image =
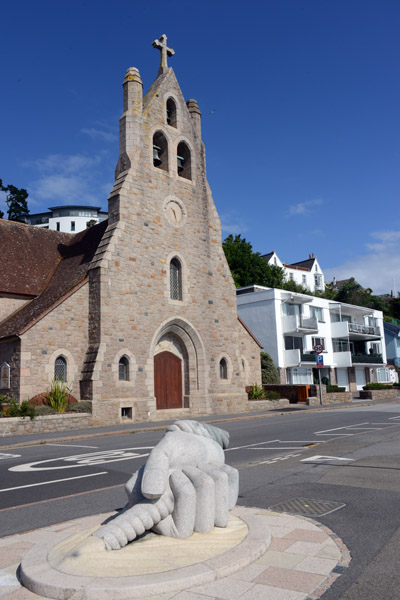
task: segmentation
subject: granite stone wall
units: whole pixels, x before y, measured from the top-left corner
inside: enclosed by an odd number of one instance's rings
[[[88,330],[87,326],[88,308],[88,284],[85,284],[41,319],[22,336],[21,341],[20,364],[20,401],[26,400],[38,394],[49,390],[51,382],[54,377],[54,362],[59,355],[63,355],[67,362],[67,382],[71,390],[71,394],[80,400],[80,382],[82,369],[88,344]]]

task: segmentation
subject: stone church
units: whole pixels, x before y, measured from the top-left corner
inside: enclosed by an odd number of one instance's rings
[[[201,137],[201,114],[196,100],[185,101],[173,70],[166,61],[174,52],[167,47],[166,36],[152,43],[162,53],[158,75],[144,97],[139,70],[128,68],[123,83],[123,113],[120,120],[120,144],[114,184],[109,197],[109,219],[75,235],[0,220],[0,252],[2,259],[0,278],[0,362],[3,366],[0,393],[23,400],[48,390],[54,378],[65,379],[76,398],[92,401],[93,421],[112,424],[123,420],[144,421],[249,409],[245,386],[260,381],[260,344],[237,315],[235,287],[222,248],[220,222],[206,178],[205,152]]]

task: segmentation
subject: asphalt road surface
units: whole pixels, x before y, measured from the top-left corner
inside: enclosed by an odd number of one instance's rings
[[[352,560],[349,567],[324,596],[324,600],[398,600],[400,594],[400,404],[348,408],[322,412],[289,413],[271,418],[258,418],[227,422],[220,425],[230,432],[231,444],[226,453],[226,461],[240,470],[240,489],[239,504],[268,508],[283,504],[290,510],[294,499],[318,500],[317,507],[328,513],[313,518],[326,525],[343,540],[351,552]],[[162,435],[162,431],[90,438],[0,451],[0,537],[87,515],[113,510],[125,505],[124,484],[131,473],[139,468]],[[328,507],[322,508],[320,501],[332,503]]]

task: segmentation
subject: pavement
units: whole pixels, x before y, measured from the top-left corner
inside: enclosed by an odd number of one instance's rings
[[[214,581],[192,584],[186,580],[179,589],[168,589],[167,580],[174,579],[174,569],[166,573],[167,577],[156,592],[152,588],[151,595],[144,595],[145,588],[138,592],[143,600],[261,600],[316,600],[327,590],[348,566],[351,559],[349,551],[340,539],[327,527],[312,519],[287,513],[281,513],[255,508],[236,507],[242,515],[249,511],[261,517],[271,532],[271,538],[267,549],[258,556],[251,556],[243,567],[240,563],[234,573],[225,574],[219,570]],[[20,584],[21,572],[20,563],[28,556],[36,555],[45,547],[56,543],[60,535],[64,538],[100,524],[108,515],[93,515],[19,534],[0,538],[0,598],[7,600],[32,600],[45,597],[30,591]],[[56,439],[64,441],[106,435],[117,435],[123,433],[163,429],[173,421],[152,423],[138,423],[108,427],[90,428],[78,431],[20,435],[0,439],[0,448],[8,448],[49,442]],[[236,420],[273,417],[289,410],[251,412],[250,413],[201,417],[197,420],[213,423]],[[319,407],[294,406],[290,411],[312,411],[354,407],[354,404]],[[98,598],[110,600],[121,598],[118,594],[108,593],[105,588]],[[193,557],[196,565],[208,564],[207,556],[196,563],[197,557]],[[385,404],[391,401],[357,403],[358,405]],[[126,600],[138,597],[132,588],[132,595],[124,596]],[[64,596],[75,600],[75,594]],[[399,397],[393,401],[394,404],[400,401]],[[82,598],[78,591],[77,600]]]
[[[161,573],[155,556],[153,570],[146,568],[145,554],[140,551],[139,558],[132,557],[132,563],[136,563],[136,573],[142,569],[137,564],[143,554],[143,570],[146,574],[133,576],[129,573],[124,577],[119,570],[112,581],[112,565],[97,567],[100,576],[94,578],[67,575],[53,567],[48,567],[49,548],[59,547],[61,540],[69,540],[84,530],[91,530],[110,515],[95,515],[0,539],[0,597],[4,600],[33,600],[45,597],[28,590],[20,584],[20,575],[34,589],[49,593],[50,587],[57,592],[59,598],[126,600],[137,598],[144,600],[253,600],[316,600],[326,591],[349,565],[350,553],[341,540],[328,528],[308,518],[256,508],[234,507],[233,515],[248,524],[249,532],[238,545],[210,559],[213,543],[203,542],[203,556],[196,551],[198,544],[183,540],[171,540],[181,545],[180,551],[169,548],[169,565]],[[185,557],[184,569],[178,555]],[[83,580],[91,580],[85,589]],[[213,534],[194,534],[200,537]]]
[[[112,426],[92,427],[76,430],[40,433],[28,433],[21,435],[14,435],[0,436],[0,450],[35,445],[57,441],[69,441],[83,439],[132,433],[138,433],[142,431],[152,431],[163,430],[177,419],[165,421],[120,424]],[[242,413],[200,416],[196,416],[197,421],[215,424],[238,420],[246,420],[258,418],[271,418],[289,413],[325,411],[333,410],[392,403],[400,403],[400,393],[396,399],[373,401],[358,400],[354,398],[352,403],[334,404],[319,406],[309,406],[303,403],[291,404],[288,408],[248,412]]]

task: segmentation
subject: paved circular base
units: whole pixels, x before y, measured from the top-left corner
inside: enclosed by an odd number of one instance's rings
[[[70,537],[68,533],[55,534],[51,541],[28,553],[22,561],[20,574],[23,585],[38,595],[58,599],[109,600],[111,595],[113,599],[124,600],[184,589],[228,576],[248,565],[266,552],[271,540],[270,530],[262,515],[257,515],[255,509],[237,507],[232,511],[229,526],[225,529],[216,528],[210,534],[194,534],[191,538],[180,540],[150,534],[119,551],[105,551],[102,540],[90,536],[94,528]]]

